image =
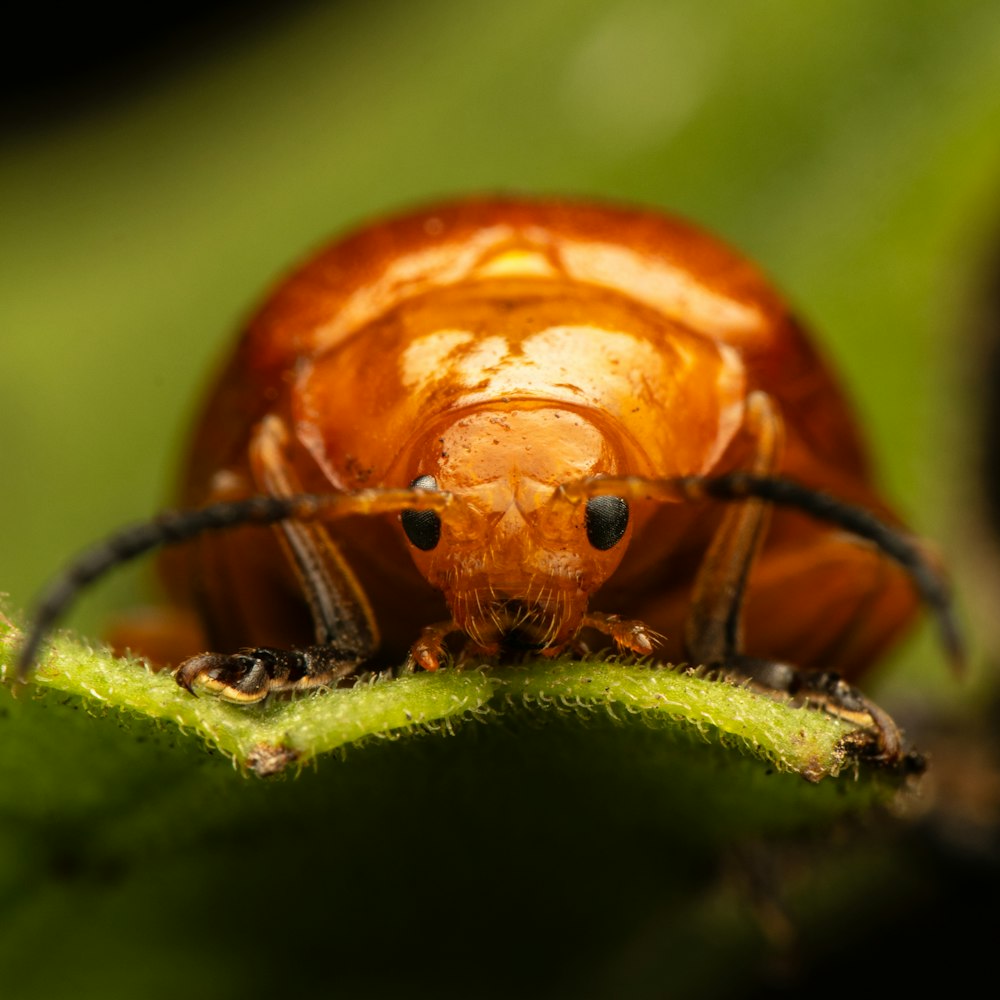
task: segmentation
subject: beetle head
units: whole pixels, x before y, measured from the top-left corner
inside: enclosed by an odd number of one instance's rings
[[[562,482],[592,475],[614,475],[622,470],[622,458],[611,434],[583,414],[563,406],[506,400],[494,406],[473,408],[421,440],[410,459],[413,485],[450,491],[454,501],[440,517],[430,512],[409,512],[401,518],[415,563],[429,582],[444,593],[455,622],[478,645],[491,649],[500,644],[549,649],[564,646],[579,629],[591,595],[618,566],[629,540],[628,508],[623,501],[605,497],[592,504],[571,504],[554,492]]]

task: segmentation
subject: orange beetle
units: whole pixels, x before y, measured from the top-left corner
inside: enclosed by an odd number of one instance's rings
[[[782,300],[752,265],[700,230],[661,213],[579,202],[498,198],[451,202],[369,226],[322,251],[286,280],[255,315],[209,398],[186,461],[180,501],[218,514],[178,515],[118,536],[76,565],[41,605],[40,633],[82,585],[112,565],[156,545],[201,536],[164,554],[165,579],[173,607],[196,613],[211,652],[186,660],[176,673],[181,684],[239,702],[336,682],[375,656],[437,668],[452,633],[464,633],[468,655],[523,649],[548,655],[579,646],[588,631],[625,650],[712,665],[784,690],[805,690],[873,718],[893,753],[891,723],[836,675],[856,679],[914,618],[919,599],[910,579],[940,613],[952,653],[959,651],[944,584],[875,491],[857,429],[835,379]],[[38,635],[27,643],[24,663],[33,657]]]

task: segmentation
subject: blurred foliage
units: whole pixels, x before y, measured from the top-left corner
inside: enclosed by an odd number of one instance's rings
[[[961,584],[984,559],[985,545],[973,532],[967,465],[971,389],[968,338],[977,268],[1000,222],[1000,9],[993,0],[846,0],[805,4],[789,0],[535,0],[497,5],[391,1],[294,4],[242,23],[237,4],[204,35],[194,22],[173,44],[52,113],[17,121],[0,134],[0,424],[2,447],[0,583],[16,613],[70,551],[162,505],[195,399],[240,319],[284,267],[346,225],[418,200],[484,189],[591,194],[663,206],[701,221],[760,260],[814,323],[852,390],[891,494],[911,522],[944,543]],[[947,925],[968,885],[996,885],[996,817],[985,793],[996,772],[990,756],[970,749],[991,703],[983,648],[973,685],[952,685],[926,642],[908,649],[881,685],[885,700],[936,753],[920,818],[855,835],[840,821],[798,838],[791,829],[749,841],[728,837],[715,756],[692,753],[666,786],[657,736],[623,750],[613,727],[518,727],[484,753],[476,725],[445,741],[385,742],[287,781],[249,782],[193,744],[58,700],[0,697],[0,941],[6,997],[175,995],[195,984],[222,997],[322,988],[350,995],[412,994],[735,995],[829,978],[832,961],[918,952],[925,967],[960,929]],[[143,570],[121,573],[89,600],[75,624],[91,633],[111,608],[136,602]],[[46,23],[35,44],[18,45],[36,80],[53,59],[58,23]],[[985,588],[965,587],[974,641],[993,597]],[[74,23],[63,44],[86,49],[86,27]],[[961,926],[963,953],[976,952],[974,927]],[[156,34],[155,17],[131,30]]]

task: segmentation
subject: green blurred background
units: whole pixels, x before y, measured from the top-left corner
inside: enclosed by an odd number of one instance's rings
[[[992,0],[716,0],[536,0],[476,5],[455,1],[345,3],[231,4],[151,7],[114,40],[115,21],[98,7],[63,24],[38,22],[24,44],[0,124],[0,483],[0,588],[15,614],[67,555],[125,521],[147,517],[169,496],[180,445],[196,400],[242,318],[282,270],[347,225],[429,198],[495,190],[612,197],[661,206],[699,221],[756,258],[811,321],[855,397],[888,491],[906,517],[950,553],[976,649],[973,682],[953,685],[925,634],[880,681],[884,699],[905,711],[915,689],[953,712],[992,684],[987,669],[992,577],[986,546],[976,527],[977,354],[982,348],[980,294],[1000,226],[1000,6]],[[93,632],[110,609],[133,602],[145,569],[121,573],[88,598],[74,623]],[[433,938],[470,935],[443,895],[377,930],[393,937],[426,922]],[[47,995],[25,939],[17,937],[25,995]],[[1,919],[44,930],[44,905],[32,925],[9,900]],[[78,905],[45,882],[52,912]],[[36,816],[59,822],[59,808],[39,794]],[[204,930],[204,902],[191,898],[191,919]],[[211,900],[211,914],[226,912],[226,899]],[[284,928],[281,945],[294,945],[295,930]],[[92,799],[108,808],[98,780]],[[661,995],[646,983],[635,995]]]

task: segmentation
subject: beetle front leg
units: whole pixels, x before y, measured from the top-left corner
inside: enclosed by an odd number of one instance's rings
[[[599,612],[590,612],[583,618],[582,627],[590,627],[611,638],[617,649],[643,656],[648,656],[654,651],[656,643],[664,638],[651,629],[641,621],[633,619],[625,619],[618,615]]]
[[[411,646],[407,664],[410,669],[414,666],[430,672],[438,670],[446,654],[445,641],[447,636],[464,631],[453,619],[425,626],[421,631],[417,639]]]

